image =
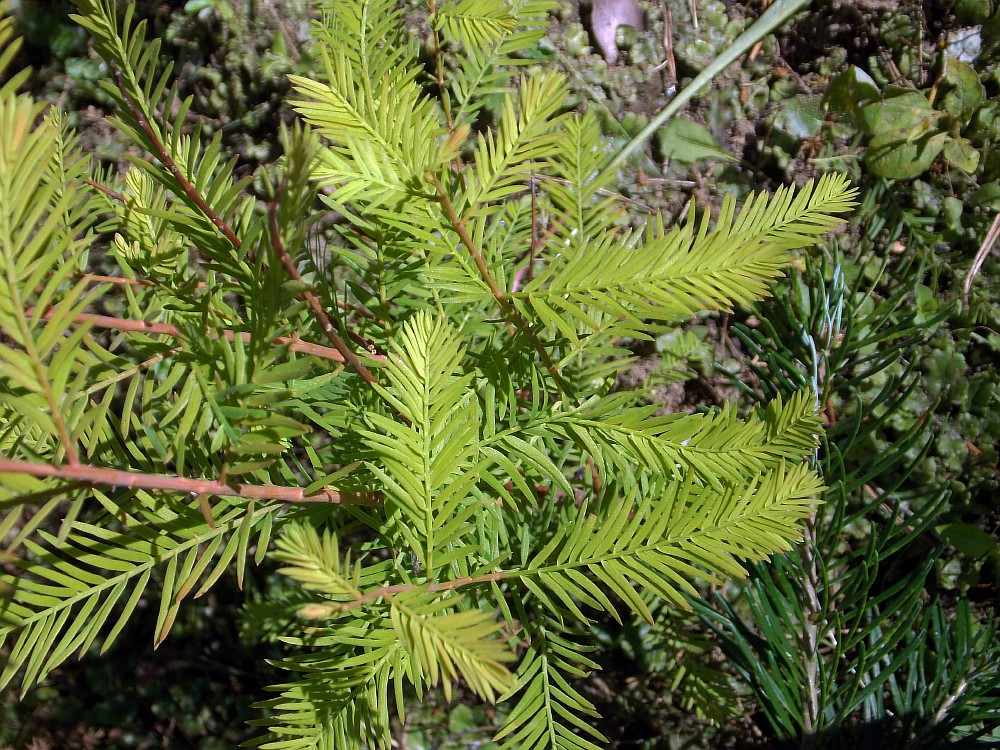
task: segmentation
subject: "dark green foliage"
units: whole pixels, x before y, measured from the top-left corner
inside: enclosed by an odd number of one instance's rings
[[[963,597],[954,609],[945,605],[935,583],[935,563],[945,547],[936,530],[948,492],[922,497],[908,491],[910,475],[921,465],[932,443],[924,417],[915,413],[907,425],[899,423],[918,383],[912,366],[905,365],[941,316],[920,322],[896,322],[905,293],[878,302],[861,277],[847,281],[844,266],[835,260],[831,266],[811,264],[793,293],[760,311],[765,330],[738,329],[738,335],[762,361],[755,371],[766,394],[801,386],[802,372],[811,373],[829,412],[839,420],[829,427],[816,459],[828,488],[822,508],[808,526],[805,543],[794,552],[755,567],[740,599],[718,596],[714,607],[698,602],[695,607],[717,631],[730,662],[755,693],[774,736],[791,746],[836,748],[849,744],[906,748],[951,746],[984,747],[976,738],[989,737],[1000,719],[1000,647],[992,618],[983,623]],[[846,394],[866,394],[864,402],[843,402]],[[775,349],[774,335],[787,344]],[[857,304],[860,296],[868,296],[869,305]],[[873,440],[881,446],[872,454]]]

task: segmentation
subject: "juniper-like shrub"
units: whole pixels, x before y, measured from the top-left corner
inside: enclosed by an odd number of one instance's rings
[[[315,78],[292,77],[292,105],[302,120],[281,133],[282,158],[254,178],[242,178],[177,96],[157,44],[116,0],[76,0],[79,18],[107,66],[114,124],[136,145],[130,168],[121,176],[92,168],[58,113],[19,93],[25,74],[10,76],[0,92],[0,419],[4,560],[0,639],[7,657],[0,681],[27,690],[73,655],[109,650],[141,601],[159,600],[153,644],[167,638],[180,606],[191,606],[221,578],[269,559],[297,588],[269,609],[270,627],[286,643],[288,679],[261,706],[262,748],[389,748],[391,716],[430,689],[512,703],[496,739],[507,748],[596,748],[603,738],[586,720],[596,712],[573,684],[594,667],[579,626],[598,616],[650,618],[650,612],[685,608],[697,582],[745,576],[744,564],[791,547],[822,486],[809,464],[820,428],[813,393],[801,392],[741,421],[734,409],[662,416],[637,392],[614,389],[630,341],[647,339],[697,314],[761,298],[796,251],[838,225],[854,196],[842,176],[722,206],[716,221],[691,217],[672,228],[657,215],[633,231],[603,169],[611,159],[595,116],[565,112],[566,84],[559,72],[526,67],[520,55],[544,35],[548,0],[465,0],[435,4],[426,20],[430,68],[392,0],[330,0],[319,5]],[[4,19],[0,62],[8,66],[17,46]]]

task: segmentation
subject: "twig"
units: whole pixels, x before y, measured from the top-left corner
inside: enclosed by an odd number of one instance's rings
[[[389,586],[383,586],[369,591],[350,601],[341,603],[335,607],[341,612],[347,612],[375,599],[391,596],[413,590],[418,589],[431,593],[453,590],[465,586],[497,581],[503,579],[507,574],[505,570],[473,577],[467,576],[425,586],[421,584],[401,584]]]
[[[561,398],[566,396],[561,375],[541,342],[532,330],[530,324],[524,318],[503,291],[499,288],[488,269],[484,258],[465,227],[464,221],[459,217],[440,180],[433,173],[427,172],[424,177],[436,187],[439,200],[457,234],[469,252],[484,281],[510,324],[527,336],[547,369],[552,376]]]
[[[85,179],[84,183],[104,193],[115,200],[122,203],[126,203],[127,199],[125,195],[113,190],[90,179]]]
[[[963,286],[963,309],[969,309],[969,298],[974,278],[978,275],[985,260],[1000,237],[1000,212],[995,217],[990,229],[983,241],[966,276]]]
[[[148,474],[80,464],[61,466],[0,458],[0,474],[24,474],[39,477],[50,477],[85,483],[89,485],[122,487],[164,491],[270,500],[285,503],[320,502],[339,504],[346,503],[374,505],[379,499],[375,493],[341,492],[326,488],[319,492],[306,495],[302,488],[267,485],[256,485],[237,483],[223,483],[219,481],[184,477]]]
[[[803,731],[807,738],[812,736],[820,714],[820,695],[818,655],[819,643],[819,624],[822,620],[824,613],[818,596],[819,574],[815,545],[815,533],[816,515],[815,510],[806,525],[805,539],[802,544],[801,551],[805,572],[803,583],[803,593],[805,597],[803,604],[804,614],[803,623],[804,631],[802,635],[803,643],[804,668],[806,679],[805,711],[803,713]]]
[[[953,690],[949,693],[933,716],[915,733],[910,743],[911,748],[917,748],[924,747],[927,739],[934,729],[940,725],[947,717],[949,711],[954,703],[960,699],[969,687],[968,679],[961,679]]]
[[[445,116],[449,131],[454,131],[454,122],[452,116],[447,89],[445,82],[442,61],[442,55],[439,35],[437,29],[432,27],[431,32],[433,38],[436,82],[439,90],[440,99],[443,111]],[[433,16],[436,11],[436,5],[435,0],[428,0],[429,13]]]
[[[674,53],[672,11],[661,0],[660,5],[664,20],[664,34],[663,38],[664,56],[664,61],[655,67],[653,71],[658,71],[666,67],[669,81],[669,87],[668,92],[675,87],[678,80],[676,66],[676,61]]]
[[[219,230],[238,251],[244,244],[230,226],[216,213],[184,175],[129,92],[119,68],[113,61],[110,68],[118,88],[134,119],[149,140],[161,161],[177,181],[182,191]],[[375,379],[338,334],[331,320],[313,293],[307,290],[303,296],[320,322],[326,334],[347,363],[367,382],[374,383]],[[269,226],[272,240],[285,268],[294,280],[301,281],[301,276],[283,249],[277,232],[276,215],[276,203],[269,207]]]
[[[376,379],[349,347],[337,332],[332,320],[323,308],[319,300],[311,290],[304,290],[302,295],[319,321],[324,331],[344,360],[349,365],[369,384],[375,383]],[[281,240],[277,220],[277,200],[272,200],[268,206],[268,222],[269,232],[272,248],[278,256],[286,271],[293,280],[302,282],[302,278],[289,255],[285,250]]]
[[[532,243],[527,254],[513,264],[517,265],[526,260],[528,261],[516,271],[510,286],[510,293],[516,293],[520,287],[526,276],[529,283],[533,278],[533,268],[535,259],[535,255],[544,244],[551,239],[556,237],[555,232],[557,227],[563,227],[563,223],[556,219],[546,228],[543,235],[536,238]]]
[[[158,156],[168,170],[175,178],[184,193],[219,230],[237,250],[242,248],[243,243],[233,230],[210,206],[184,175],[147,119],[130,94],[123,80],[121,72],[116,63],[110,62],[110,69],[120,92],[132,115],[153,146]]]
[[[238,251],[244,244],[232,229],[210,206],[183,174],[145,116],[128,91],[119,68],[115,63],[111,63],[110,68],[119,90],[132,115],[153,146],[160,159],[177,181],[183,192],[219,230]],[[376,382],[374,377],[338,334],[332,321],[314,294],[307,290],[302,294],[336,349],[343,356],[343,360],[368,383]],[[302,281],[300,275],[281,244],[276,218],[277,204],[273,201],[269,207],[269,229],[273,246],[286,270],[295,281]]]
[[[532,170],[530,179],[531,195],[531,244],[529,250],[529,258],[527,268],[527,275],[529,283],[533,280],[533,274],[536,249],[539,247],[539,239],[537,229],[537,195],[535,175],[534,170]]]
[[[83,313],[79,313],[74,318],[75,323],[88,323],[97,328],[147,333],[155,335],[166,335],[174,337],[181,337],[182,333],[176,326],[166,323],[157,323],[140,320],[118,318],[111,316]],[[340,352],[332,348],[304,341],[294,337],[281,336],[274,339],[278,343],[288,345],[291,350],[343,363],[344,359]],[[247,332],[237,332],[226,330],[222,332],[226,340],[233,341],[238,334],[244,343],[249,343],[251,334]],[[56,311],[50,309],[44,314],[43,318],[50,319]],[[376,355],[372,359],[382,359]]]

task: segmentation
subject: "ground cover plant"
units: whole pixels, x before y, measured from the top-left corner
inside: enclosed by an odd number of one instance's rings
[[[189,4],[172,16],[149,4],[146,37],[164,40],[140,65],[113,41],[123,26],[98,22],[96,50],[121,70],[150,71],[176,58],[175,80],[139,76],[121,88],[74,21],[57,24],[54,76],[22,82],[68,111],[63,118],[113,169],[66,171],[90,220],[78,226],[93,249],[50,288],[56,300],[85,275],[104,286],[54,339],[75,331],[88,354],[63,354],[93,375],[83,390],[85,461],[161,478],[215,478],[199,495],[87,482],[68,484],[5,473],[8,584],[7,648],[1,746],[229,747],[245,739],[310,746],[317,721],[375,744],[389,736],[408,747],[768,745],[988,746],[997,723],[996,646],[987,612],[997,547],[989,516],[991,401],[992,264],[988,253],[992,20],[975,4],[927,15],[907,5],[901,18],[865,7],[870,46],[810,56],[808,40],[837,37],[850,10],[820,3],[777,42],[740,34],[752,9],[706,2],[645,6],[646,33],[619,33],[615,66],[588,46],[587,10],[531,2],[477,16],[474,7],[381,6],[366,18],[386,34],[344,34],[366,22],[324,17],[316,56],[300,42],[304,10],[292,3],[248,5],[223,1]],[[773,181],[800,184],[829,168],[851,171],[864,200],[850,227],[747,318],[701,312],[693,326],[648,284],[634,297],[552,294],[554,278],[598,236],[600,253],[647,252],[687,223],[692,195],[704,209]],[[823,508],[799,507],[805,542],[751,568],[748,583],[706,583],[705,573],[647,557],[666,584],[644,567],[625,570],[661,588],[631,590],[569,557],[540,567],[542,551],[564,556],[613,514],[627,531],[662,508],[651,503],[687,470],[695,497],[747,483],[779,462],[808,464]],[[85,599],[104,572],[61,551],[108,553],[98,536],[109,528],[148,554],[136,588],[116,590],[118,605]],[[422,448],[446,490],[466,482],[454,539],[433,550],[442,506],[414,506],[411,491]],[[413,386],[414,341],[447,360],[450,327],[453,369],[439,372],[456,400],[436,402]],[[236,483],[323,491],[323,502],[281,504],[212,494]],[[462,643],[433,629],[444,612],[414,610],[422,593],[483,625],[482,637]],[[17,458],[58,465],[58,442],[17,422],[6,433]],[[937,148],[918,176],[872,173],[924,139]],[[538,103],[559,97],[552,68],[566,71],[569,95],[535,121],[521,122],[533,80]],[[364,39],[389,40],[411,72],[372,81],[385,62]],[[910,101],[908,127],[880,135],[871,113]],[[978,57],[965,56],[966,32],[932,36],[958,15],[985,41]],[[65,620],[46,616],[42,597],[68,592],[82,582]],[[313,300],[378,384],[344,361]],[[722,475],[698,457],[740,434]],[[689,109],[679,118],[646,83],[661,80]],[[778,2],[765,16],[771,30],[806,3]],[[408,93],[419,125],[384,117]],[[94,106],[119,113],[120,136],[92,116]],[[651,148],[632,138],[664,112]],[[144,688],[139,702],[120,701],[134,671]],[[438,408],[438,423],[413,418],[412,403]],[[780,441],[782,414],[799,425],[793,442]],[[692,100],[690,78],[716,83]],[[781,543],[804,537],[786,518]],[[733,375],[751,406],[734,406]],[[25,675],[54,667],[25,693]],[[88,656],[55,664],[92,640]],[[252,710],[269,684],[280,696]],[[83,8],[110,14],[114,3],[86,3]],[[365,652],[359,636],[382,638]]]

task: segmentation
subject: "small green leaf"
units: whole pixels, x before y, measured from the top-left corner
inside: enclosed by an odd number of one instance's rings
[[[919,132],[928,130],[940,115],[933,108],[925,96],[919,91],[905,91],[882,101],[873,103],[863,107],[861,112],[862,126],[865,132],[872,136],[893,136],[897,139],[906,139]]]
[[[963,523],[952,523],[937,528],[938,533],[943,537],[962,554],[972,557],[977,558],[998,550],[1000,547],[990,534],[975,526]]]
[[[284,291],[290,295],[294,295],[308,291],[314,291],[316,287],[312,284],[301,280],[289,280],[283,282],[281,286]]]
[[[966,138],[950,138],[943,148],[943,156],[951,165],[969,174],[974,173],[979,164],[980,156],[979,152]]]
[[[876,101],[880,98],[880,92],[874,80],[865,71],[852,64],[848,69],[836,77],[831,83],[824,97],[823,102],[826,107],[834,112],[850,117],[855,122],[860,121],[862,109],[865,103]]]
[[[465,705],[460,704],[452,708],[449,713],[448,722],[449,730],[453,732],[462,732],[476,727],[480,722],[476,722],[476,717],[472,709]]]
[[[993,210],[1000,210],[1000,184],[992,182],[984,185],[972,194],[969,199],[970,204],[977,206],[981,206]]]
[[[986,92],[974,68],[966,62],[948,57],[947,62],[947,70],[942,80],[942,87],[948,89],[941,101],[941,108],[957,119],[964,125],[986,101]]]
[[[934,318],[941,311],[942,303],[931,288],[923,284],[916,284],[914,291],[915,302],[914,307],[914,321],[919,323],[927,321]]]
[[[802,96],[789,99],[782,103],[773,120],[773,125],[776,130],[798,141],[810,139],[819,132],[823,123],[823,116],[820,99],[816,97],[806,97]]]
[[[203,16],[205,14],[214,12],[222,21],[227,22],[231,21],[234,17],[234,10],[227,0],[188,0],[184,7],[185,12],[190,14]]]
[[[946,133],[935,133],[929,137],[916,140],[900,139],[896,134],[886,133],[873,138],[865,154],[865,161],[875,174],[892,179],[909,179],[920,175],[927,169],[942,150],[949,137]]]
[[[981,24],[989,19],[992,11],[990,0],[957,0],[954,6],[954,11],[958,24],[964,26],[971,26]]]
[[[947,226],[953,226],[958,224],[965,209],[965,203],[961,200],[953,196],[946,196],[942,203],[942,213]]]
[[[734,162],[739,160],[720,146],[709,130],[702,125],[686,118],[678,118],[668,122],[658,133],[659,148],[663,157],[684,164],[688,164],[705,159],[711,159]]]

